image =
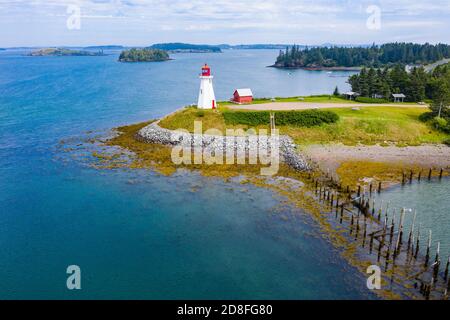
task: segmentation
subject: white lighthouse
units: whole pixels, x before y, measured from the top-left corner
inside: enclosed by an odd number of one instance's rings
[[[198,102],[197,107],[200,109],[216,109],[216,103],[214,91],[212,81],[213,77],[211,74],[211,69],[206,63],[202,68],[202,72],[200,76],[201,81]]]

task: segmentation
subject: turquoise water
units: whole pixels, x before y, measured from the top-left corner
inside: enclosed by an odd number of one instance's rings
[[[53,298],[57,299],[88,298],[210,298],[361,299],[374,297],[365,287],[366,279],[340,257],[338,252],[319,235],[317,227],[310,218],[299,210],[282,204],[283,199],[268,190],[184,172],[168,177],[144,170],[94,170],[57,147],[61,140],[82,140],[88,130],[102,132],[116,126],[161,116],[181,106],[194,102],[197,96],[199,67],[206,61],[211,65],[215,74],[216,93],[219,99],[228,99],[235,87],[248,86],[259,96],[281,96],[331,92],[336,84],[344,91],[347,73],[335,73],[332,78],[325,72],[285,71],[264,67],[274,61],[277,51],[231,51],[221,54],[197,54],[175,55],[176,60],[164,63],[132,64],[117,63],[117,53],[104,57],[25,57],[21,51],[7,51],[0,54],[0,298]],[[82,291],[66,290],[66,267],[73,264],[79,265],[82,272]]]
[[[380,199],[384,201],[384,209],[389,201],[390,208],[389,215],[391,218],[394,208],[396,212],[396,223],[398,223],[401,210],[405,207],[406,211],[404,223],[407,237],[411,229],[414,215],[414,211],[416,211],[416,219],[415,226],[416,234],[419,227],[421,231],[421,250],[425,255],[429,231],[432,230],[432,252],[436,251],[438,241],[440,245],[441,260],[446,261],[450,253],[450,181],[447,177],[440,181],[434,178],[431,182],[424,180],[403,186],[397,186],[377,196],[378,205],[381,205]]]

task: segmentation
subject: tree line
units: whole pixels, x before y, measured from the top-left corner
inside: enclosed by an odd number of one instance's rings
[[[287,47],[285,51],[281,50],[276,60],[275,67],[290,68],[316,68],[347,67],[380,67],[399,63],[404,64],[427,64],[435,62],[445,58],[450,58],[450,46],[446,44],[439,44],[433,45],[428,43],[424,44],[404,43],[389,43],[379,46],[374,44],[369,47],[321,47],[307,48],[303,49],[298,46]]]
[[[119,57],[119,62],[145,62],[162,61],[169,60],[169,55],[166,51],[158,49],[151,49],[147,48],[141,49],[131,48],[133,49],[122,51]]]
[[[393,93],[402,93],[406,95],[406,101],[413,102],[419,102],[427,100],[432,100],[440,105],[441,102],[447,105],[450,101],[448,97],[450,93],[450,63],[436,67],[431,73],[425,71],[423,67],[415,67],[408,73],[402,65],[396,65],[392,68],[377,69],[373,68],[363,68],[359,74],[350,76],[348,81],[352,88],[352,91],[359,93],[363,97],[376,97],[385,99],[389,99]]]

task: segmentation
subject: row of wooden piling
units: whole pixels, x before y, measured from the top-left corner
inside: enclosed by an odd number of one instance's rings
[[[405,185],[408,178],[409,183],[412,183],[414,179],[414,171],[412,170],[410,170],[409,175],[409,180],[406,173],[404,172],[402,172],[402,185]],[[431,181],[433,173],[433,169],[431,167],[428,172],[428,181]],[[438,176],[440,181],[442,178],[444,173],[444,169],[442,168],[440,168]],[[420,181],[422,180],[422,173],[423,171],[422,170],[417,173],[417,181],[421,182]]]
[[[406,209],[402,209],[400,213],[399,224],[396,231],[396,219],[395,208],[389,224],[389,202],[386,207],[383,216],[383,202],[377,211],[376,204],[372,196],[373,192],[381,193],[382,187],[382,182],[370,183],[367,191],[359,185],[354,196],[349,186],[344,187],[332,178],[324,183],[319,182],[319,180],[312,178],[315,188],[315,194],[319,201],[325,203],[335,214],[335,218],[343,225],[344,215],[347,211],[350,216],[349,234],[356,240],[361,236],[363,249],[367,247],[369,254],[376,254],[378,263],[383,257],[385,261],[385,270],[387,271],[390,263],[395,267],[401,253],[405,253],[405,262],[409,265],[422,268],[421,274],[431,273],[431,281],[427,281],[417,278],[420,283],[419,291],[425,299],[430,299],[439,279],[441,262],[440,255],[440,243],[438,242],[434,262],[430,263],[431,242],[432,236],[431,229],[429,232],[425,256],[423,262],[419,262],[420,255],[421,233],[420,226],[415,230],[416,211],[406,240],[404,226]],[[444,288],[443,298],[447,299],[450,288],[450,281],[449,272],[450,258],[449,256],[443,272]],[[376,221],[380,229],[368,231],[368,218]],[[431,180],[433,172],[431,168],[428,173],[428,179]],[[423,176],[420,171],[417,177],[419,182]],[[439,173],[439,180],[443,175],[442,168]],[[410,173],[410,182],[414,176],[414,173]]]

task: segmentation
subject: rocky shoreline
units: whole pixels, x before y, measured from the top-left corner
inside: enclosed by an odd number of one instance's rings
[[[201,148],[202,152],[213,153],[218,151],[224,154],[244,152],[247,154],[251,151],[257,151],[261,154],[271,155],[271,149],[279,147],[280,160],[281,160],[294,169],[300,171],[309,171],[311,168],[304,155],[298,152],[295,144],[289,136],[269,136],[264,138],[256,136],[235,137],[203,134],[192,134],[186,131],[177,131],[161,128],[158,124],[158,122],[154,122],[138,131],[137,138],[148,143],[153,143],[171,146],[176,146],[196,148]]]

